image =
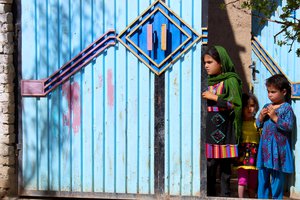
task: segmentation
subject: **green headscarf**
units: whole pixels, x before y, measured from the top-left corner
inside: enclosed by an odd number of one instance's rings
[[[235,115],[235,118],[233,123],[236,136],[237,140],[237,144],[238,142],[241,134],[242,122],[242,102],[241,98],[242,92],[242,82],[238,75],[236,74],[234,65],[229,56],[226,50],[221,46],[214,46],[216,49],[219,55],[221,63],[222,69],[222,74],[220,74],[216,76],[208,76],[208,84],[209,86],[213,85],[222,81],[224,81],[225,91],[223,94],[217,96],[220,98],[226,101],[232,102]]]

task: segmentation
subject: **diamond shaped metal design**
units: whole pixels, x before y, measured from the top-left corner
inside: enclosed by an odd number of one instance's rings
[[[151,5],[127,27],[124,31],[119,34],[117,39],[142,62],[155,73],[159,75],[165,71],[170,66],[174,63],[188,50],[201,39],[201,36],[189,26],[162,2],[158,0]],[[166,30],[165,35],[166,39],[164,41],[162,29],[163,25]],[[151,26],[151,35],[149,40],[149,31],[146,27]],[[152,47],[149,49],[149,45]]]
[[[169,17],[167,16],[165,12],[163,12],[160,8],[156,8],[146,19],[141,22],[139,26],[138,26],[126,36],[126,39],[140,52],[145,56],[155,65],[159,68],[165,63],[167,59],[173,55],[177,51],[174,51],[169,55],[160,63],[159,64],[150,58],[146,53],[146,52],[139,48],[130,38],[131,35],[135,34],[135,35],[137,34],[137,30],[139,27],[144,25],[147,21],[153,14],[157,14],[159,18],[162,17],[166,17],[170,22],[170,23],[174,24],[176,28],[179,28],[175,31],[181,32],[180,27],[178,27],[176,23]],[[191,38],[183,29],[182,32],[183,33],[187,38],[176,48],[179,49],[187,43]],[[159,14],[161,13],[162,15],[160,16]]]

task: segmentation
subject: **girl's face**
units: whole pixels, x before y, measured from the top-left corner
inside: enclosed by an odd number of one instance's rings
[[[253,119],[256,112],[257,107],[256,106],[255,101],[251,98],[249,99],[248,100],[247,106],[243,107],[243,120],[248,121]]]
[[[221,68],[221,64],[219,63],[215,60],[209,55],[204,55],[204,62],[205,68],[207,72],[208,75],[216,75],[221,74],[222,70]]]
[[[267,87],[268,94],[268,98],[271,99],[269,100],[275,104],[280,104],[286,101],[285,100],[286,91],[285,89],[281,91],[273,86],[274,85],[271,85]]]

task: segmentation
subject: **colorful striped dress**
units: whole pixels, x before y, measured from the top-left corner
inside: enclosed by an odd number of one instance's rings
[[[206,144],[206,158],[229,158],[238,157],[238,144],[235,144],[237,140],[233,128],[234,115],[233,106],[231,102],[225,101],[220,98],[219,97],[217,102],[210,100],[207,101],[207,111]],[[224,87],[224,81],[208,87],[208,91],[212,92],[214,94],[218,95],[223,93],[225,88]]]

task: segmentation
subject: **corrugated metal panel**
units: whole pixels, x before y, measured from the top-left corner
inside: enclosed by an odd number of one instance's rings
[[[170,194],[181,195],[199,195],[200,191],[200,132],[201,134],[200,125],[201,85],[201,49],[200,46],[188,52],[183,59],[175,63],[171,70],[166,71],[165,76],[165,85],[166,89],[165,96],[166,111],[165,114],[166,124],[165,131],[166,135],[165,156],[166,160],[165,171],[166,178],[165,187],[165,191]],[[201,10],[201,2],[195,0],[181,1],[171,0],[166,4],[181,17],[185,21],[194,27],[197,32],[201,33],[201,13],[198,11]]]
[[[39,98],[33,97],[23,97],[22,102],[22,184],[24,194],[34,195],[38,191],[68,192],[117,194],[154,194],[154,86],[155,74],[119,43],[116,47],[111,47],[47,96]],[[53,0],[29,0],[22,4],[22,79],[42,79],[47,77],[72,58],[96,39],[110,29],[114,29],[119,33],[150,5],[154,1],[84,0],[67,1]],[[165,173],[165,194],[194,196],[200,194],[200,132],[201,78],[200,44],[186,53],[185,57],[177,62],[165,72]],[[165,3],[198,32],[201,33],[201,0],[170,0]]]
[[[253,31],[258,33],[257,37],[259,41],[268,53],[278,65],[282,70],[284,74],[286,74],[288,79],[292,82],[300,82],[300,74],[299,67],[300,59],[295,52],[297,48],[300,48],[300,43],[295,42],[291,51],[289,53],[289,46],[278,46],[274,40],[274,36],[281,31],[280,24],[272,23],[268,23],[259,31],[258,27],[255,21]],[[259,72],[257,75],[257,79],[254,83],[254,90],[255,94],[259,97],[259,101],[261,108],[265,103],[269,102],[267,95],[267,91],[265,85],[265,80],[272,75],[271,74],[255,54],[253,53],[252,59],[256,62],[256,67]],[[293,147],[295,155],[296,172],[295,175],[295,183],[292,185],[295,186],[295,191],[299,193],[300,191],[300,172],[299,167],[296,166],[300,164],[299,150],[300,147],[298,142]],[[278,15],[282,13],[282,7],[287,3],[284,0],[272,17],[272,19],[279,19]],[[292,104],[294,111],[296,115],[300,112],[300,107],[299,100],[295,100]],[[300,120],[297,116],[297,130],[300,130]],[[300,11],[298,10],[295,14],[296,18],[300,19]],[[279,39],[284,39],[282,33],[276,37]],[[300,141],[299,140],[299,136],[294,136],[294,141]]]

